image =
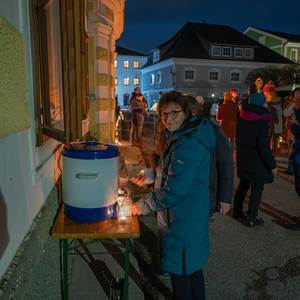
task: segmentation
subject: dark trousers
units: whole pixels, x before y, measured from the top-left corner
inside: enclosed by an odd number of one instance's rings
[[[261,200],[263,191],[264,189],[264,183],[252,183],[249,181],[244,179],[240,179],[240,182],[235,194],[234,201],[234,211],[237,215],[238,214],[242,213],[243,207],[243,203],[248,190],[251,184],[251,191],[248,208],[248,212],[247,213],[249,217],[249,221],[256,221]]]
[[[134,125],[133,130],[132,140],[138,143],[141,142],[141,136],[142,130],[142,126],[135,126]]]
[[[293,168],[295,179],[295,190],[299,197],[300,197],[300,165],[299,165],[295,163],[293,163]]]
[[[201,269],[189,275],[179,275],[171,274],[172,283],[174,296],[175,296],[175,300],[205,300],[205,290],[204,279],[202,269]]]

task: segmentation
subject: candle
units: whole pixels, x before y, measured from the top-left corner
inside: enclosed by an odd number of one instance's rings
[[[132,203],[131,199],[127,198],[123,198],[119,197],[118,200],[118,221],[121,223],[130,223],[132,219]]]

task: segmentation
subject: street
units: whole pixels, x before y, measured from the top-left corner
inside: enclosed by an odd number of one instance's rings
[[[283,226],[292,216],[300,214],[300,203],[294,188],[294,177],[283,173],[287,165],[287,151],[286,144],[282,143],[281,154],[275,154],[279,170],[273,183],[265,185],[265,187],[259,212],[259,217],[263,218],[265,222],[264,226],[249,228],[244,221],[232,219],[232,210],[225,216],[220,216],[216,212],[209,222],[210,232],[211,254],[203,269],[205,279],[207,300],[289,300],[300,299],[300,243],[299,232],[286,230]],[[134,240],[135,248],[135,254],[137,258],[141,275],[145,299],[172,299],[172,290],[170,278],[164,279],[157,275],[157,233],[155,213],[144,216],[139,216],[141,235],[139,239]],[[142,138],[147,149],[143,149],[142,152],[152,151],[155,146],[151,141],[153,134],[150,126],[146,125],[143,130]],[[142,196],[143,191],[139,190],[133,195],[136,201]],[[235,189],[237,188],[239,180],[236,175],[235,180]],[[125,139],[127,131],[124,125],[123,138]],[[243,210],[247,209],[247,202],[248,194],[246,198],[246,203]],[[127,165],[129,171],[135,168]],[[139,164],[144,164],[141,160]]]

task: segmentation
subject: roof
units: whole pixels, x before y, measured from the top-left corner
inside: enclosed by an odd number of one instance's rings
[[[147,57],[148,55],[143,54],[127,49],[120,46],[116,45],[116,51],[118,54],[118,55],[135,56],[142,56]]]
[[[222,57],[210,57],[210,49],[212,45],[222,45],[246,47],[255,48],[254,55],[254,62],[279,63],[288,64],[292,63],[290,60],[261,44],[240,32],[229,26],[200,23],[188,22],[169,40],[156,48],[160,50],[160,58],[159,62],[172,58],[185,58],[200,59],[223,60],[229,60]],[[237,61],[249,61],[249,59],[231,58],[230,60]],[[152,65],[152,59],[150,59],[142,68]]]
[[[286,39],[290,42],[299,42],[300,44],[300,35],[295,34],[285,33],[274,31],[261,29],[257,29],[274,35],[275,35],[282,38]]]

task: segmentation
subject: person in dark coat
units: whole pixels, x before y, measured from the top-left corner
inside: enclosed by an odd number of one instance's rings
[[[192,116],[190,108],[182,95],[175,91],[162,95],[158,105],[158,112],[167,130],[165,132],[168,138],[167,144],[161,155],[158,163],[153,192],[146,195],[133,205],[133,213],[139,215],[157,211],[157,220],[161,249],[161,267],[163,271],[171,274],[174,295],[176,300],[181,299],[191,300],[196,299],[205,299],[205,290],[202,269],[209,255],[210,250],[209,241],[209,229],[208,225],[210,208],[209,199],[209,185],[210,151],[215,145],[215,136],[209,121],[205,118],[197,116]],[[141,186],[145,180],[144,176],[137,176],[131,181]]]
[[[295,92],[293,100],[294,106],[294,111],[295,121],[287,121],[286,125],[291,131],[294,136],[295,140],[294,144],[293,144],[289,159],[293,164],[293,170],[295,178],[295,190],[300,199],[300,90]],[[292,219],[293,223],[286,223],[284,226],[285,228],[293,230],[300,230],[300,217],[294,216]],[[298,210],[299,208],[299,202],[298,204]]]
[[[143,117],[144,115],[149,116],[149,112],[148,114],[143,108],[143,106],[141,102],[143,98],[143,95],[139,93],[136,96],[131,102],[132,116],[133,134],[132,139],[132,145],[134,145],[141,148],[145,148],[142,146],[141,137],[142,128],[143,124]]]
[[[260,204],[265,183],[272,183],[274,180],[274,174],[278,172],[275,159],[271,151],[268,138],[269,123],[272,118],[267,109],[268,104],[264,95],[260,93],[254,93],[249,98],[249,104],[244,107],[237,122],[236,135],[236,157],[237,175],[241,179],[234,198],[234,208],[233,219],[245,218],[243,211],[243,205],[244,199],[249,188],[251,185],[251,191],[247,213],[250,226],[262,225],[264,222],[261,218],[257,218]]]

